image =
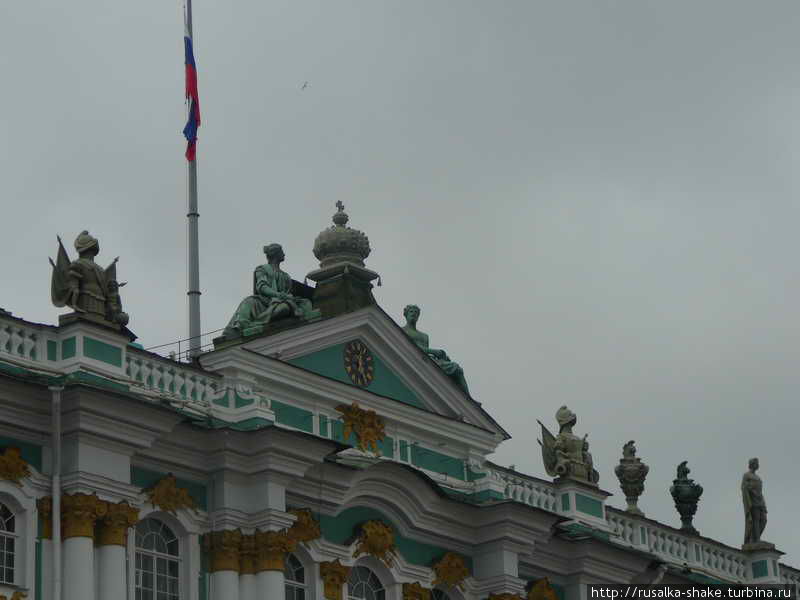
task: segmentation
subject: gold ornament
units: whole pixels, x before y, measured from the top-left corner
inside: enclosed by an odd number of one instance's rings
[[[74,494],[63,494],[62,499],[62,534],[64,539],[76,537],[83,537],[94,538],[94,530],[97,519],[105,516],[108,511],[108,503],[99,499],[95,494],[76,493]]]
[[[547,576],[533,583],[527,595],[527,600],[558,600],[558,597],[555,591],[552,587]]]
[[[173,514],[178,510],[185,508],[187,509],[198,510],[194,500],[189,494],[188,490],[178,487],[176,477],[170,473],[157,482],[154,486],[145,490],[149,502],[153,505]]]
[[[431,600],[431,590],[425,588],[418,582],[410,583],[403,583],[403,600]]]
[[[295,550],[296,546],[296,542],[288,534],[287,530],[279,531],[271,531],[261,532],[257,530],[255,534],[256,540],[257,559],[256,568],[256,572],[269,571],[284,571],[284,562],[287,554]]]
[[[487,600],[523,600],[522,597],[516,594],[506,593],[502,593],[500,594],[490,594]]]
[[[108,503],[107,508],[107,512],[98,523],[98,534],[97,542],[98,546],[111,545],[127,546],[127,531],[138,522],[139,509],[131,507],[127,502],[123,501],[115,504]]]
[[[52,539],[52,497],[48,496],[37,499],[36,503],[39,515],[42,525],[42,539]]]
[[[459,555],[453,552],[449,552],[444,555],[440,561],[433,566],[434,571],[436,576],[433,582],[433,586],[440,585],[444,585],[448,587],[456,587],[463,592],[464,590],[463,582],[470,574],[468,569],[465,564],[464,559]]]
[[[0,479],[10,480],[21,486],[20,480],[31,475],[30,469],[28,464],[21,456],[20,449],[15,447],[8,447],[0,457]]]
[[[12,595],[11,600],[22,600],[25,598],[27,598],[27,594],[19,590],[16,590]],[[7,596],[5,595],[0,595],[0,600],[7,600]]]
[[[210,557],[210,572],[225,571],[234,571],[238,573],[240,568],[240,548],[242,541],[242,531],[238,530],[226,530],[211,532],[207,533],[204,538],[204,546]]]
[[[357,402],[353,402],[351,406],[343,405],[336,406],[336,410],[341,413],[344,423],[344,430],[343,435],[346,442],[352,432],[356,434],[358,449],[364,452],[371,451],[376,454],[380,454],[377,443],[385,438],[385,425],[383,421],[374,410],[362,409],[358,406]]]
[[[296,516],[297,519],[288,531],[288,535],[297,543],[304,543],[319,538],[321,535],[320,524],[314,519],[310,509],[294,509],[287,512]]]
[[[250,535],[243,535],[240,548],[239,559],[240,564],[239,573],[242,575],[256,574],[256,560],[257,556],[256,543],[256,539],[254,534]]]
[[[342,600],[342,592],[344,583],[348,580],[351,567],[343,566],[337,558],[335,561],[325,561],[320,563],[320,575],[324,583],[324,597],[328,600]]]
[[[363,554],[371,555],[379,559],[388,567],[392,567],[396,554],[396,550],[394,542],[394,534],[391,528],[381,521],[372,520],[365,523],[361,526],[361,531],[356,549],[353,555],[353,559]]]

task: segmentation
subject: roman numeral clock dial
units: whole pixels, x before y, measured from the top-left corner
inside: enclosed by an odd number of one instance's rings
[[[374,363],[372,355],[370,351],[365,344],[358,340],[349,342],[345,347],[344,352],[344,366],[346,371],[354,384],[363,387],[369,386],[374,377]]]

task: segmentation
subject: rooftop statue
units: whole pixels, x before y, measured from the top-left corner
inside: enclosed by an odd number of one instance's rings
[[[420,308],[415,305],[407,305],[404,310],[404,316],[406,320],[406,325],[402,327],[403,331],[410,337],[415,344],[433,360],[442,371],[450,377],[469,395],[467,383],[465,379],[463,370],[457,363],[452,361],[444,350],[440,349],[434,349],[429,347],[429,336],[418,330],[416,326],[421,312]]]
[[[762,490],[763,485],[761,479],[756,473],[760,465],[757,457],[749,460],[749,470],[743,476],[741,484],[745,521],[744,548],[748,546],[769,545],[761,540],[761,536],[767,521],[767,509]]]
[[[264,250],[268,263],[255,268],[253,282],[253,294],[243,299],[225,329],[224,337],[234,337],[260,332],[262,327],[273,321],[288,317],[296,317],[307,320],[315,315],[311,301],[292,294],[292,279],[288,274],[280,269],[280,263],[286,259],[281,245],[275,243],[265,246]]]
[[[99,252],[99,242],[85,230],[76,238],[74,245],[80,258],[72,262],[68,256],[60,237],[57,237],[59,245],[56,262],[50,259],[53,269],[51,281],[51,302],[57,307],[69,306],[77,312],[87,317],[118,328],[127,325],[129,317],[122,309],[119,288],[126,284],[117,282],[116,267],[118,257],[104,270],[93,259]]]
[[[595,485],[599,482],[599,473],[594,469],[592,456],[589,452],[588,434],[581,439],[571,432],[577,421],[576,414],[563,405],[556,413],[556,419],[559,425],[559,435],[555,436],[539,421],[542,431],[542,438],[539,442],[542,448],[543,463],[549,476],[571,478]]]

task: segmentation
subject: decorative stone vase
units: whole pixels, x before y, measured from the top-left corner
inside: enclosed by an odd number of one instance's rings
[[[638,498],[643,493],[645,480],[649,470],[649,466],[642,462],[640,458],[635,457],[635,451],[634,441],[629,441],[623,448],[623,456],[615,469],[615,473],[619,481],[628,505],[626,511],[632,514],[640,516],[644,516],[644,514],[638,506]]]
[[[703,488],[693,480],[688,478],[689,470],[686,460],[677,467],[677,478],[673,480],[673,484],[670,489],[676,508],[680,515],[682,523],[681,530],[694,535],[700,535],[691,523],[697,510],[697,505],[703,492]]]

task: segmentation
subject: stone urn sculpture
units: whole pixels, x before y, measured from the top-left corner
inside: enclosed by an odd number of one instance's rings
[[[623,446],[623,456],[620,460],[614,471],[620,483],[622,491],[625,495],[628,506],[626,512],[639,516],[645,516],[637,504],[639,496],[643,493],[645,480],[649,470],[649,466],[642,462],[641,459],[635,456],[636,451],[635,442],[631,440]]]
[[[681,531],[695,535],[700,535],[691,523],[697,510],[697,504],[703,492],[703,488],[693,480],[688,478],[690,471],[687,465],[687,461],[684,461],[677,466],[677,477],[673,482],[670,491],[682,521]]]

